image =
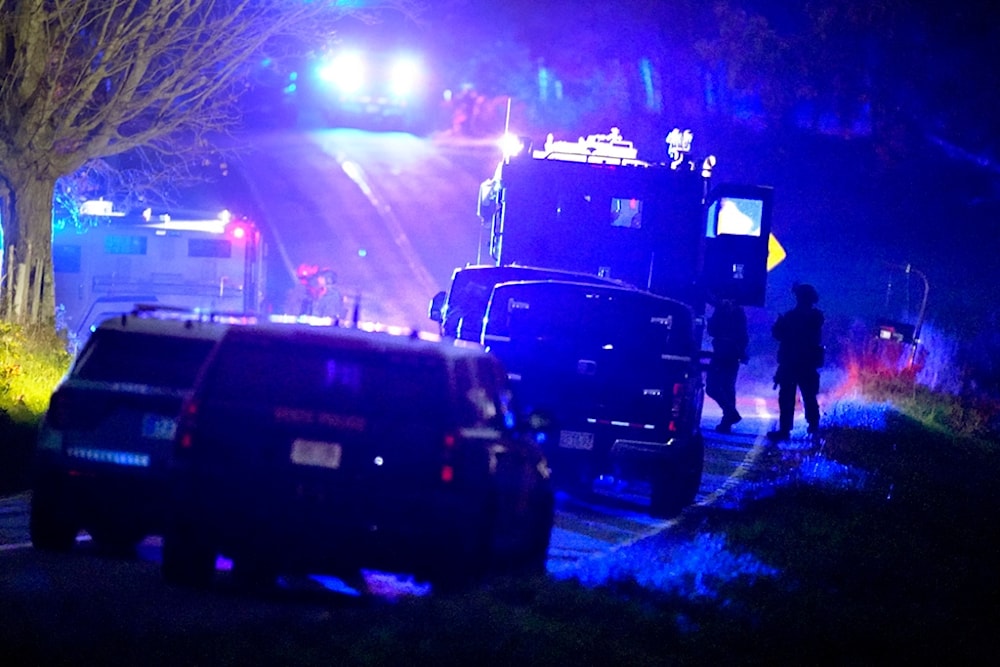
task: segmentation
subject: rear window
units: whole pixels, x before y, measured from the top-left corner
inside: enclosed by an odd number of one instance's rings
[[[405,419],[410,416],[419,418],[440,417],[446,410],[448,399],[447,375],[443,360],[438,357],[396,353],[382,353],[365,350],[341,350],[319,345],[297,345],[282,341],[244,341],[239,344],[222,345],[206,381],[206,392],[215,399],[252,405],[283,406],[321,410],[335,408],[341,413],[380,417]]]
[[[74,376],[85,380],[140,384],[175,389],[191,388],[199,371],[212,348],[214,341],[194,338],[186,338],[122,331],[98,331],[91,336],[74,369]]]
[[[688,311],[683,307],[639,294],[607,291],[580,286],[539,285],[535,286],[518,286],[513,289],[497,288],[489,316],[488,333],[507,336],[520,341],[574,343],[579,346],[623,352],[690,355],[691,337],[691,323]]]

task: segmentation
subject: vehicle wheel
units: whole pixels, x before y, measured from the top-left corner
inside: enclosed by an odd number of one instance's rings
[[[162,573],[167,584],[196,588],[206,588],[211,584],[215,571],[216,551],[202,535],[191,526],[176,526],[165,531],[162,552]]]
[[[232,575],[237,587],[245,590],[258,591],[266,590],[274,586],[277,576],[277,570],[264,559],[253,556],[242,556],[233,559]]]
[[[61,494],[43,485],[40,485],[33,490],[30,509],[29,532],[32,543],[36,549],[48,551],[67,552],[74,546],[80,527],[74,514],[64,501]]]
[[[533,492],[530,504],[521,548],[511,564],[511,574],[524,577],[541,576],[547,574],[548,555],[554,519],[554,496],[551,486],[547,483],[537,487]]]
[[[479,520],[474,520],[462,530],[458,530],[453,542],[453,548],[447,553],[442,553],[438,559],[430,579],[434,593],[454,594],[466,592],[482,582],[491,570],[491,543],[493,532],[495,512],[491,503],[489,509],[481,514]]]
[[[137,544],[143,539],[144,535],[138,530],[122,526],[102,525],[96,525],[89,530],[101,553],[109,556],[126,558],[135,556]]]
[[[660,469],[653,478],[649,511],[652,516],[660,518],[673,518],[693,502],[700,487],[704,463],[704,442],[699,433],[681,457],[667,459],[661,463]]]

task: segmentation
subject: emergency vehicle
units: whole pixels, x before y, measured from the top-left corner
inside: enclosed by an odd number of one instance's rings
[[[236,217],[226,212],[213,219],[174,219],[167,215],[153,216],[147,212],[137,220],[111,212],[110,206],[84,207],[80,226],[66,225],[54,228],[53,237],[53,259],[58,326],[65,328],[71,341],[84,342],[92,326],[110,316],[133,311],[140,304],[155,304],[220,313],[256,313],[260,311],[265,288],[264,264],[265,246],[258,226],[251,220]]]
[[[354,45],[344,44],[317,59],[306,95],[309,103],[316,107],[331,127],[356,126],[409,131],[419,129],[424,125],[429,108],[428,81],[428,69],[421,54],[414,50],[361,42]]]
[[[550,135],[539,149],[520,139],[521,150],[502,159],[493,177],[480,186],[479,216],[490,227],[489,247],[480,250],[492,263],[456,269],[451,288],[432,299],[431,317],[440,323],[442,335],[475,341],[502,359],[525,408],[546,418],[551,426],[545,446],[556,483],[575,494],[591,495],[610,485],[646,486],[652,514],[671,517],[692,502],[700,485],[705,452],[700,427],[704,391],[702,377],[704,316],[709,299],[723,294],[744,305],[764,305],[772,198],[770,186],[711,185],[715,158],[690,159],[692,133],[676,130],[668,137],[669,163],[640,160],[637,149],[614,128],[610,132],[565,142]]]

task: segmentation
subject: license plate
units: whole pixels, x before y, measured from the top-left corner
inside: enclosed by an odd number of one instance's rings
[[[142,436],[146,438],[166,440],[173,440],[176,434],[177,423],[174,418],[148,413],[143,415],[142,424]]]
[[[299,465],[313,466],[334,469],[340,468],[342,449],[340,444],[334,443],[296,439],[292,445],[290,456],[292,463]]]
[[[584,450],[592,450],[594,446],[594,433],[576,431],[560,430],[559,445],[561,448]]]

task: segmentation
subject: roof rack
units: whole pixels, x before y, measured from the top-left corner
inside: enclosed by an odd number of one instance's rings
[[[130,314],[136,317],[149,317],[163,319],[191,320],[237,324],[253,323],[259,320],[259,315],[255,313],[204,310],[196,308],[147,303],[136,304]]]

